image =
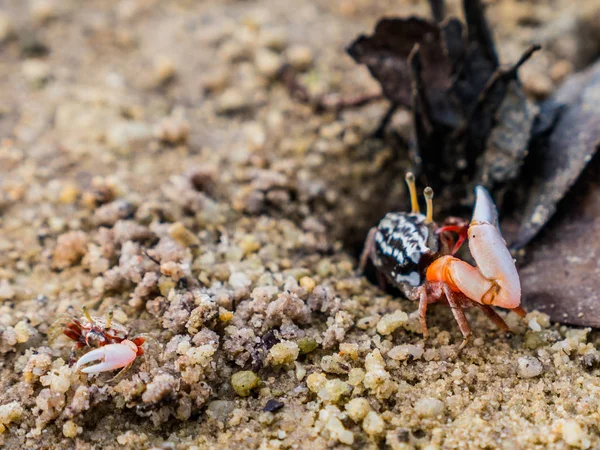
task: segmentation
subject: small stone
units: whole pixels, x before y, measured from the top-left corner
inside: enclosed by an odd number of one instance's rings
[[[357,397],[359,398],[354,398],[347,403],[345,408],[347,412],[349,417],[355,422],[361,422],[364,418],[371,410],[370,404],[368,402],[365,398]]]
[[[254,372],[250,371],[241,371],[232,375],[231,379],[231,383],[236,393],[240,396],[245,397],[249,396],[251,391],[261,385],[261,380]]]
[[[24,409],[19,402],[15,401],[7,404],[0,405],[0,433],[2,433],[6,430],[6,426],[20,419],[24,413]]]
[[[231,88],[222,93],[217,101],[216,108],[217,113],[222,114],[231,114],[241,112],[250,108],[252,104],[252,102],[249,95],[235,88]]]
[[[315,287],[316,283],[313,278],[306,276],[305,276],[300,279],[300,286],[308,292],[311,293]]]
[[[525,378],[532,378],[540,375],[543,371],[543,366],[541,362],[537,358],[530,356],[525,356],[518,359],[518,373],[520,377]]]
[[[263,407],[263,411],[270,412],[276,412],[283,408],[284,404],[284,403],[278,400],[274,399],[269,399],[271,400],[268,400],[264,408]]]
[[[348,375],[348,383],[352,385],[353,386],[358,386],[363,381],[366,374],[364,370],[360,368],[354,368],[352,369],[351,369]]]
[[[569,419],[564,422],[562,429],[562,433],[564,441],[569,445],[573,447],[582,448],[589,448],[590,444],[590,440],[585,431],[579,423],[572,419]]]
[[[327,381],[327,379],[325,375],[321,373],[311,373],[307,378],[306,382],[308,387],[311,391],[316,393],[322,389]]]
[[[180,222],[174,222],[169,228],[168,232],[171,238],[172,238],[184,247],[188,247],[192,246],[199,245],[200,242],[197,236],[189,230]]]
[[[63,424],[63,429],[62,427],[63,434],[65,437],[70,438],[74,438],[83,431],[82,427],[78,426],[75,422],[69,420]]]
[[[318,343],[313,339],[308,337],[304,337],[304,338],[299,339],[297,343],[301,354],[307,354],[313,351],[318,347]]]
[[[255,58],[255,65],[258,72],[262,75],[267,78],[273,78],[278,73],[281,66],[281,60],[279,56],[274,52],[270,50],[265,49],[261,49],[257,51]]]
[[[383,433],[385,429],[385,424],[383,420],[380,415],[373,411],[369,411],[363,421],[363,430],[368,434],[372,436],[378,435]]]
[[[8,280],[0,280],[0,301],[8,300],[12,299],[15,295],[15,291],[9,283]]]
[[[338,408],[330,405],[323,409],[319,413],[319,421],[324,423],[326,429],[329,431],[331,438],[347,445],[352,445],[354,441],[354,435],[350,430],[346,430],[340,419],[340,412]]]
[[[444,413],[445,406],[443,402],[439,400],[434,398],[427,397],[418,401],[415,405],[415,411],[420,417],[427,418],[431,418],[435,417],[440,416]]]
[[[415,345],[411,344],[404,344],[393,348],[388,352],[387,356],[394,360],[401,361],[407,360],[410,356],[414,359],[418,359],[422,357],[424,353],[424,349],[422,344]]]
[[[304,71],[308,69],[312,65],[313,59],[313,53],[311,49],[306,46],[296,45],[291,47],[287,51],[287,59],[291,66],[296,70],[300,71]]]
[[[230,284],[232,288],[237,289],[246,289],[250,287],[252,283],[252,281],[245,273],[241,272],[233,272],[229,277],[228,283]]]
[[[326,381],[322,388],[317,393],[318,397],[325,402],[334,404],[339,402],[342,396],[348,395],[351,391],[351,386],[345,382],[337,378]]]
[[[64,186],[61,191],[59,197],[59,202],[65,204],[72,204],[76,201],[79,194],[79,190],[77,188],[74,184],[69,183]]]
[[[36,0],[31,3],[30,11],[32,18],[36,23],[41,24],[45,23],[54,18],[58,16],[58,8],[57,4],[55,0]]]
[[[209,403],[206,409],[207,415],[213,419],[225,423],[235,408],[235,402],[227,400],[214,400]]]
[[[152,139],[153,135],[152,128],[146,123],[134,121],[122,121],[113,125],[108,132],[106,137],[108,145],[115,150],[120,151],[124,153],[128,153],[133,150],[144,148],[148,142]]]
[[[295,342],[289,341],[282,341],[271,348],[269,352],[269,361],[274,365],[281,365],[290,363],[294,362],[297,358],[299,354],[299,350],[298,346]]]
[[[388,335],[392,333],[405,322],[408,320],[408,316],[404,311],[398,310],[390,314],[384,315],[379,321],[377,325],[377,332],[382,335]]]
[[[39,59],[28,59],[23,62],[22,67],[22,73],[25,79],[29,82],[34,85],[41,85],[50,78],[50,67],[47,62]]]
[[[205,74],[201,79],[201,85],[203,89],[206,93],[213,93],[222,92],[228,85],[230,80],[229,73],[225,70],[219,70]]]
[[[186,142],[189,136],[189,132],[190,128],[189,123],[185,118],[173,116],[164,119],[155,127],[154,132],[155,136],[161,141],[171,144],[182,144]]]
[[[537,321],[536,318],[532,318],[528,323],[529,328],[534,331],[538,332],[542,330],[541,326],[540,325]]]
[[[156,85],[162,85],[174,79],[176,75],[176,67],[174,62],[169,58],[165,56],[160,56],[162,57],[158,57],[154,63],[154,78]]]

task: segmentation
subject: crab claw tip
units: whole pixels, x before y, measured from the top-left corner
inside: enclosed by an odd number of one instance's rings
[[[482,186],[478,185],[475,189],[475,194],[476,198],[472,220],[474,222],[486,222],[498,227],[498,213],[495,204],[488,191]]]
[[[84,373],[96,373],[113,370],[127,366],[135,360],[137,354],[128,341],[123,341],[123,343],[115,344],[110,344],[91,351],[82,356],[77,362],[76,369]],[[100,363],[90,366],[81,368],[86,364],[95,361],[100,361]]]

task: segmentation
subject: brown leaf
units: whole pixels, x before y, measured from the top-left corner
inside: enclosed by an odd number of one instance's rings
[[[537,309],[550,315],[552,320],[573,325],[600,327],[600,233],[600,158],[596,157],[583,173],[581,178],[573,189],[560,205],[557,215],[528,252],[527,258],[529,262],[520,272],[522,284],[524,305],[528,308]]]
[[[527,186],[529,199],[523,209],[524,213],[520,228],[512,246],[518,248],[525,246],[542,228],[555,212],[557,204],[577,179],[596,151],[600,142],[600,61],[585,71],[570,78],[557,92],[553,98],[542,107],[543,111],[555,111],[560,108],[558,118],[547,140],[541,145],[533,146],[528,162],[526,179],[532,180],[531,186]]]
[[[444,91],[449,88],[452,65],[443,49],[440,28],[435,24],[426,20],[415,17],[407,18],[383,18],[377,24],[372,36],[361,35],[348,47],[347,52],[357,63],[366,65],[371,73],[379,82],[385,95],[392,103],[410,108],[412,104],[412,83],[408,58],[415,44],[420,45],[423,64],[423,79],[428,88],[434,91]]]

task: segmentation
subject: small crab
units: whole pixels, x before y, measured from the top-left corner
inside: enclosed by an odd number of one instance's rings
[[[502,331],[508,331],[508,326],[492,307],[496,306],[512,310],[523,317],[526,312],[519,306],[521,297],[520,281],[514,262],[498,229],[496,208],[487,190],[479,185],[476,189],[476,200],[472,219],[470,223],[462,219],[449,217],[440,228],[433,220],[433,190],[427,186],[424,192],[427,205],[426,216],[420,213],[417,197],[414,175],[408,172],[406,179],[411,197],[412,213],[388,213],[375,228],[370,229],[359,265],[364,272],[368,259],[372,261],[382,282],[391,284],[402,291],[407,298],[419,301],[419,316],[424,336],[428,337],[426,314],[428,304],[436,302],[448,302],[464,338],[460,350],[465,346],[472,333],[463,309],[477,305]],[[475,267],[453,256],[468,237],[469,250],[476,263]]]
[[[108,312],[106,319],[92,317],[84,305],[83,310],[84,317],[80,319],[73,318],[65,325],[62,333],[77,343],[69,362],[73,362],[76,350],[85,347],[98,347],[84,355],[76,362],[76,369],[86,373],[96,373],[129,367],[138,356],[142,355],[144,351],[141,347],[145,340],[142,336],[128,340],[129,331],[122,325],[114,321],[112,310]],[[100,364],[84,367],[84,365],[99,360]]]

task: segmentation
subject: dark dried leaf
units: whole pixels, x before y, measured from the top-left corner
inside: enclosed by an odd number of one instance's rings
[[[583,173],[581,178],[561,203],[558,212],[544,232],[528,252],[527,258],[529,262],[520,271],[522,283],[524,304],[527,308],[536,309],[549,314],[552,320],[573,325],[600,327],[600,250],[600,164],[600,158],[596,157]]]
[[[517,176],[525,155],[535,111],[528,102],[517,79],[517,69],[538,47],[530,49],[517,64],[507,69],[499,68],[498,57],[480,0],[463,0],[463,7],[467,24],[466,34],[459,19],[449,19],[439,24],[445,13],[444,1],[429,0],[436,23],[416,18],[385,18],[380,20],[372,36],[361,36],[348,47],[348,52],[358,63],[366,64],[372,74],[380,83],[383,93],[393,103],[376,135],[383,135],[382,130],[398,105],[413,109],[416,140],[413,144],[423,176],[450,209],[456,205],[458,199],[472,200],[466,194],[476,182],[491,188],[505,185]],[[464,184],[464,178],[472,180],[471,184]]]
[[[496,190],[517,178],[526,154],[534,119],[538,111],[534,105],[528,101],[517,78],[517,70],[540,46],[533,46],[527,50],[516,64],[507,69],[500,69],[496,71],[481,94],[480,98],[467,123],[470,136],[468,141],[471,146],[471,157],[477,157],[477,152],[484,148],[483,153],[477,162],[477,172],[472,182],[472,188],[476,185],[482,185],[491,190]]]
[[[532,146],[527,168],[528,179],[533,180],[528,189],[528,201],[525,207],[521,226],[513,243],[513,247],[520,248],[526,245],[542,228],[555,212],[557,204],[577,179],[596,151],[600,142],[600,62],[590,68],[570,78],[541,109],[548,111],[550,116],[558,110],[560,111],[554,127],[546,140],[538,145]]]
[[[411,78],[408,58],[415,44],[420,44],[423,64],[423,79],[428,88],[433,92],[445,92],[449,87],[452,64],[443,50],[441,31],[437,25],[426,20],[415,17],[407,18],[384,18],[377,23],[375,31],[371,36],[361,35],[348,47],[347,52],[357,63],[366,65],[371,73],[379,82],[386,97],[395,104],[408,107],[412,106]]]

